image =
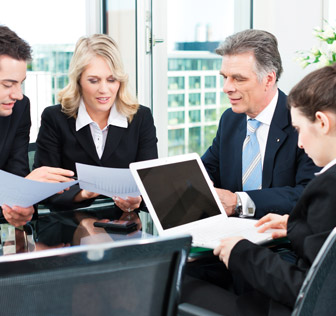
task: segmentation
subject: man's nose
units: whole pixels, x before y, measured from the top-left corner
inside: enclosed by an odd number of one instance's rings
[[[11,95],[10,93],[10,98],[14,100],[19,100],[23,99],[23,96],[22,89],[21,85],[14,85],[12,88]]]
[[[232,79],[230,78],[226,78],[225,80],[224,78],[223,92],[226,93],[227,93],[235,91],[235,87]]]

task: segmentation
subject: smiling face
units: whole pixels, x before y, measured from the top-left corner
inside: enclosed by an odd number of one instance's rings
[[[236,55],[224,55],[222,61],[221,74],[224,78],[224,83],[223,90],[228,96],[234,112],[239,113],[245,113],[251,117],[256,117],[269,103],[275,94],[276,90],[275,80],[276,76],[274,72],[267,74],[260,82],[256,74],[256,63],[254,55],[252,52],[248,52]]]
[[[17,60],[3,54],[0,58],[0,116],[7,116],[11,115],[16,101],[23,98],[22,90],[21,86],[26,77],[26,68],[27,66],[26,61],[21,60]]]
[[[115,79],[109,66],[105,59],[99,56],[97,56],[92,59],[83,72],[80,79],[80,83],[82,95],[87,112],[94,121],[96,117],[103,117],[107,118],[115,100],[121,83]]]

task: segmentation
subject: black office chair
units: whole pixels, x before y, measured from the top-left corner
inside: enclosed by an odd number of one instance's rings
[[[116,315],[139,316],[176,315],[176,309],[179,296],[179,292],[182,270],[190,248],[191,242],[190,236],[175,238],[157,238],[143,239],[133,242],[127,241],[57,249],[0,257],[0,297],[1,315],[46,315],[50,316],[55,315],[93,315],[97,316]]]
[[[31,172],[33,168],[34,159],[36,150],[36,143],[29,143],[28,150],[28,154],[29,166]]]
[[[307,275],[297,298],[295,306],[291,316],[332,316],[336,315],[336,302],[335,298],[336,290],[336,229],[335,227],[324,243],[313,263]],[[178,306],[178,316],[220,316],[220,315],[194,305],[187,303],[183,303]]]
[[[336,315],[336,298],[335,300],[336,293],[336,228],[334,228],[323,245],[313,263],[307,275],[299,293],[292,315],[293,316],[321,316]]]

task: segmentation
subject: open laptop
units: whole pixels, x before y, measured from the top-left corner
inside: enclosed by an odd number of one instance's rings
[[[190,233],[193,238],[193,246],[215,248],[222,238],[232,236],[242,236],[255,243],[262,243],[271,239],[271,232],[258,233],[255,224],[255,220],[227,216],[203,164],[197,153],[182,155],[131,163],[130,168],[150,214],[160,236],[175,235]]]

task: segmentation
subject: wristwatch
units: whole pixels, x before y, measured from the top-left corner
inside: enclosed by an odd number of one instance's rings
[[[241,216],[242,214],[242,204],[241,200],[239,196],[239,194],[235,193],[237,197],[237,202],[236,206],[234,210],[234,214],[237,216]]]

